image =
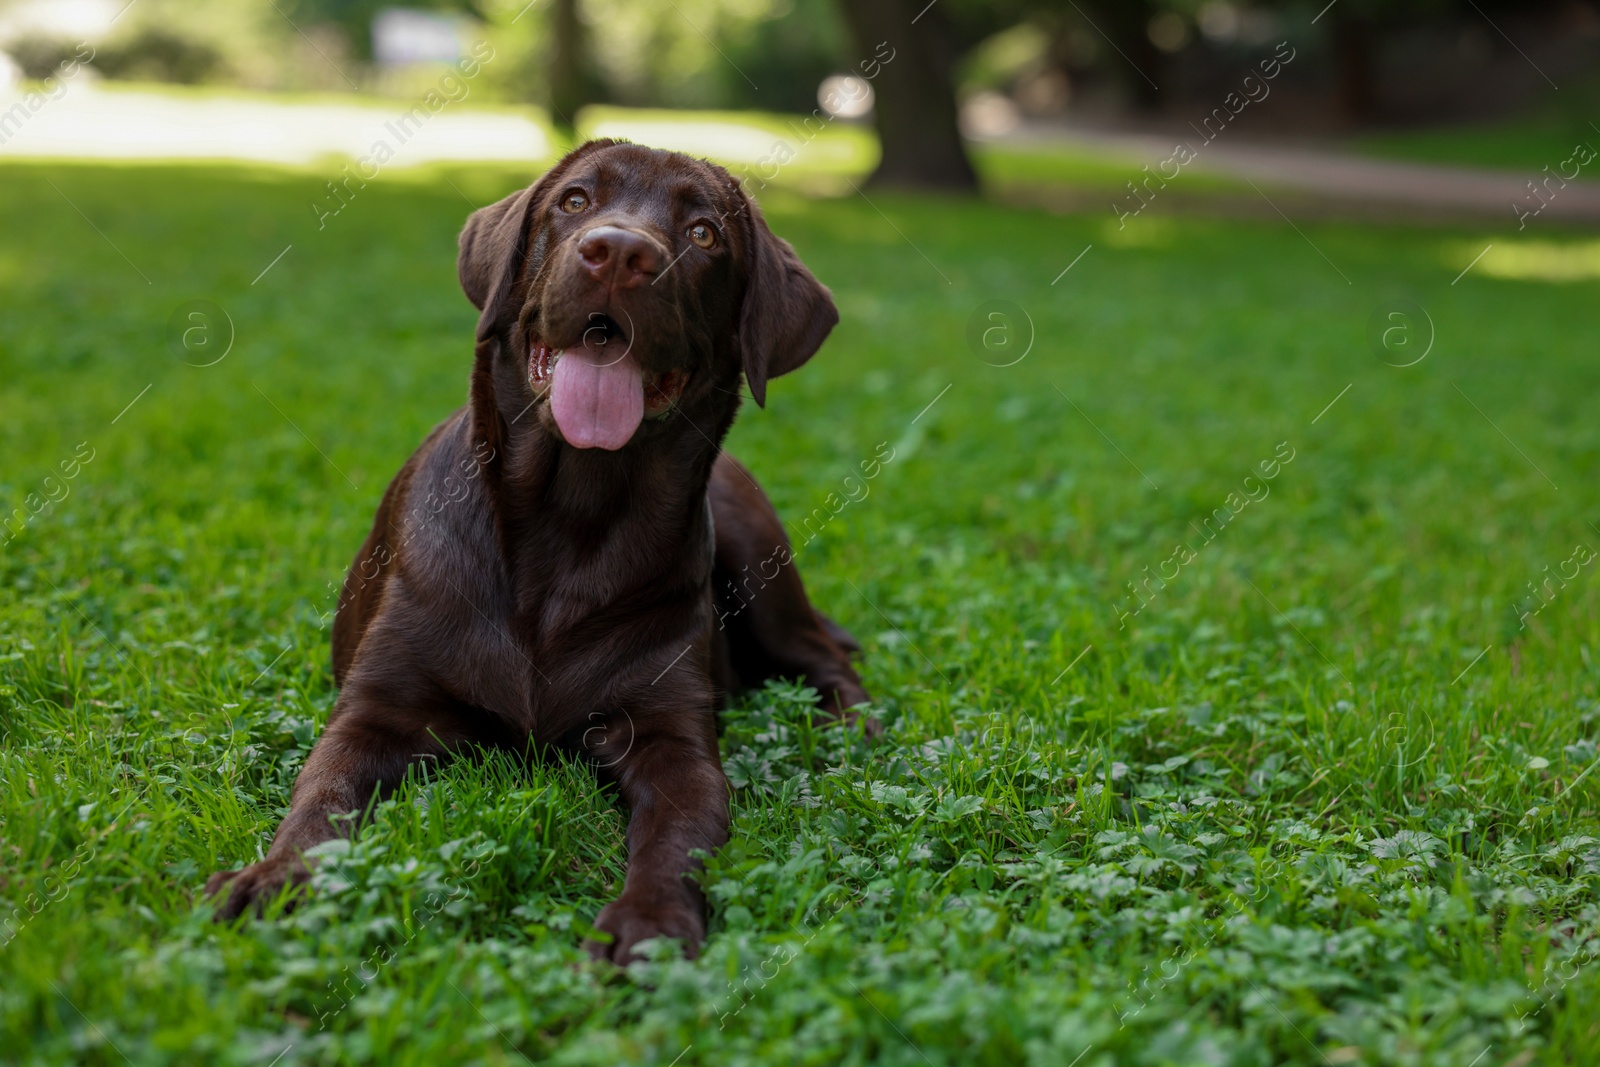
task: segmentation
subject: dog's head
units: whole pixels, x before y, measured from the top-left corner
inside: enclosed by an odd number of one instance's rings
[[[768,227],[755,204],[723,168],[676,153],[604,140],[589,142],[570,153],[534,185],[472,214],[461,236],[458,270],[463,289],[481,313],[477,337],[523,368],[526,393],[521,404],[537,404],[539,423],[574,447],[615,450],[648,436],[659,415],[736,379],[741,368],[756,401],[764,404],[767,380],[799,367],[816,351],[839,318],[829,293]],[[497,374],[496,389],[509,384]]]

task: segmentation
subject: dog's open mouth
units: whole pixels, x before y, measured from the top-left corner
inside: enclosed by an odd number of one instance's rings
[[[643,419],[663,416],[675,405],[689,379],[689,371],[675,369],[663,372],[646,372],[618,333],[592,327],[580,345],[558,350],[536,339],[530,346],[528,380],[537,396],[549,391],[551,412],[563,438],[573,447],[618,450],[631,440]]]

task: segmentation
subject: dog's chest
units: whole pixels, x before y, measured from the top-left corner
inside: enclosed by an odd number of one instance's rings
[[[651,698],[661,649],[681,650],[709,626],[714,538],[707,501],[686,525],[664,537],[662,524],[623,523],[585,540],[549,536],[516,561],[516,570],[508,575],[514,607],[505,625],[525,663],[516,717],[541,740],[554,740],[596,713],[608,713],[642,698]]]

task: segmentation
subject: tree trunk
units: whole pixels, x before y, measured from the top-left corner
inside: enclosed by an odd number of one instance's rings
[[[553,122],[564,132],[573,133],[579,108],[596,100],[595,82],[588,60],[586,30],[578,10],[578,0],[554,0],[549,16],[550,52],[547,63],[549,99]]]
[[[948,45],[941,12],[919,0],[840,0],[840,9],[852,37],[856,55],[850,72],[858,77],[869,77],[875,94],[875,121],[882,149],[881,162],[869,181],[871,185],[966,191],[975,190],[979,183],[960,135]]]
[[[1089,5],[1094,26],[1109,39],[1116,54],[1107,57],[1108,65],[1122,72],[1121,80],[1127,88],[1134,104],[1140,111],[1153,112],[1159,110],[1163,99],[1158,87],[1167,69],[1165,54],[1155,47],[1148,34],[1148,26],[1155,13],[1155,5],[1148,0],[1097,0]]]
[[[1355,125],[1375,119],[1378,109],[1373,55],[1375,33],[1372,24],[1360,14],[1336,10],[1332,35],[1336,62],[1337,95],[1343,117]]]

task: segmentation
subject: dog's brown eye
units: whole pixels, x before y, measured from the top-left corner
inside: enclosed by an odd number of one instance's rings
[[[705,224],[696,224],[689,229],[688,233],[694,244],[703,249],[712,248],[716,243],[716,236],[715,231]]]
[[[571,214],[582,212],[587,207],[589,202],[587,196],[581,192],[575,190],[567,193],[564,197],[561,205],[564,212]]]

